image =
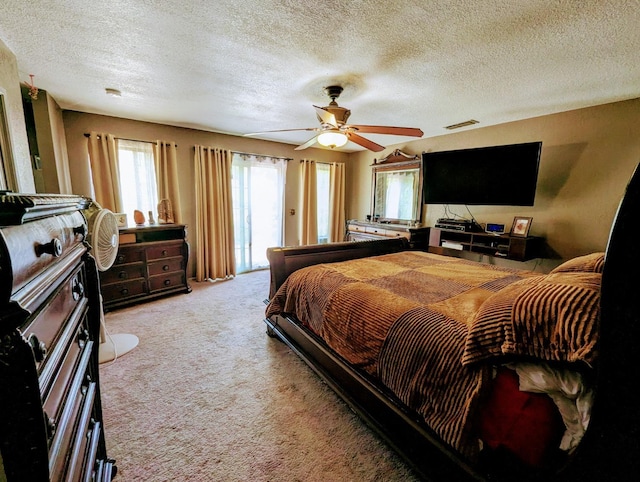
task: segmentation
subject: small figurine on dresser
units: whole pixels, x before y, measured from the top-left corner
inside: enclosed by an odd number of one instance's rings
[[[174,224],[174,218],[172,206],[170,199],[162,199],[158,205],[158,222],[161,224]]]

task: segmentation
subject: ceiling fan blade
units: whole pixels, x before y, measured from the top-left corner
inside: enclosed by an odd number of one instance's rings
[[[404,127],[382,126],[358,125],[349,125],[348,127],[356,130],[360,133],[385,134],[422,137],[424,133],[421,129],[415,128]]]
[[[316,106],[312,106],[315,108],[317,116],[322,124],[328,124],[336,128],[339,128],[334,114],[321,107]]]
[[[347,131],[346,134],[349,140],[355,143],[372,151],[377,152],[383,151],[385,147],[380,145],[361,136],[351,131]]]
[[[311,146],[316,143],[317,139],[317,136],[314,136],[314,137],[308,140],[308,141],[301,145],[297,146],[294,150],[302,150],[307,148]]]
[[[265,131],[250,133],[243,134],[243,136],[252,136],[266,134],[270,133],[283,132],[305,131],[317,131],[320,129],[315,127],[310,127],[310,128],[288,129],[273,130]]]

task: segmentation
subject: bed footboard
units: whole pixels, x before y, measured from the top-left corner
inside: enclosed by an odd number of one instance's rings
[[[267,255],[270,265],[270,285],[269,298],[270,300],[290,274],[301,268],[317,264],[334,262],[392,253],[410,249],[408,240],[404,238],[391,238],[389,239],[355,242],[345,242],[293,247],[276,247],[267,249]]]

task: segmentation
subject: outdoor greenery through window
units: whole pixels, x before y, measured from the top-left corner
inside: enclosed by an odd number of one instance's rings
[[[117,139],[119,175],[123,210],[132,220],[134,210],[141,210],[148,221],[150,210],[156,216],[158,202],[157,193],[157,185],[153,154],[153,144],[146,142]]]

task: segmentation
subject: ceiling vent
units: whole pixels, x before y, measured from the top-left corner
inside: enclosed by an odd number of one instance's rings
[[[465,121],[456,124],[450,125],[445,127],[445,129],[452,130],[460,128],[465,127],[479,123],[479,121],[472,119]]]

